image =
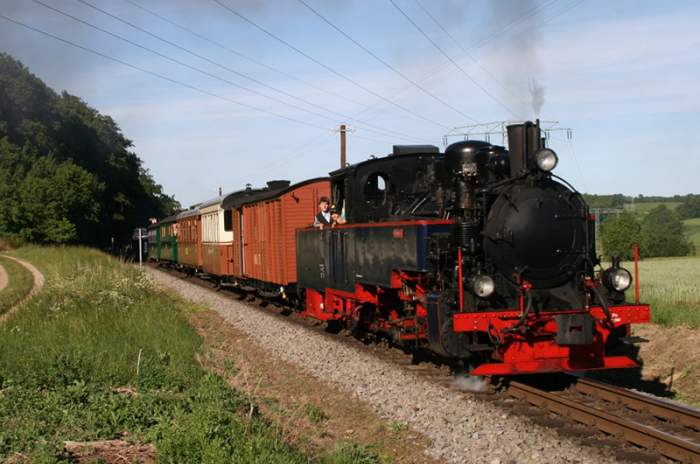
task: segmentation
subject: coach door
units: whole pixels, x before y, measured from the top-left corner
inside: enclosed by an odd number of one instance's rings
[[[241,230],[240,240],[241,248],[241,276],[245,275],[245,237],[245,233],[243,233],[245,221],[243,219],[243,208],[238,210],[238,217],[240,218]]]

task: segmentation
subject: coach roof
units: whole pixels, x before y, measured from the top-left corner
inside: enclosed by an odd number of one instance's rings
[[[314,182],[325,181],[330,179],[326,177],[320,177],[306,180],[292,185],[290,185],[290,181],[284,180],[276,180],[267,182],[267,187],[255,189],[247,189],[235,192],[227,196],[221,205],[223,209],[230,209],[239,207],[243,205],[274,198],[293,190]]]

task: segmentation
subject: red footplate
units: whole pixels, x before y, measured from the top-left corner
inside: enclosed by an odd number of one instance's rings
[[[551,372],[596,370],[630,368],[638,367],[637,363],[625,356],[606,356],[605,349],[608,338],[614,330],[623,327],[628,327],[632,324],[650,322],[649,305],[637,305],[610,306],[610,316],[609,320],[602,307],[591,307],[589,311],[577,310],[548,311],[539,315],[532,314],[523,322],[519,311],[515,310],[481,312],[475,313],[459,313],[454,315],[453,324],[455,332],[485,332],[495,346],[491,362],[479,366],[472,371],[472,375],[513,375]],[[592,334],[588,332],[590,338],[584,343],[559,344],[556,340],[558,331],[557,316],[590,314],[593,324]]]

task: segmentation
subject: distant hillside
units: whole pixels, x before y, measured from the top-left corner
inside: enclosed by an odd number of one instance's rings
[[[0,235],[10,235],[36,242],[75,242],[94,245],[110,244],[112,236],[117,244],[129,242],[132,228],[144,225],[148,217],[167,215],[179,206],[173,197],[166,195],[144,167],[138,156],[131,150],[132,144],[109,116],[101,114],[77,97],[64,92],[58,95],[19,62],[6,54],[0,54],[0,200]]]
[[[642,195],[634,196],[628,196],[621,194],[615,194],[601,195],[584,193],[583,197],[591,208],[614,208],[637,209],[641,211],[647,211],[652,209],[662,203],[668,207],[673,209],[689,199],[699,196],[695,194],[677,195],[667,197],[659,196],[646,196]]]

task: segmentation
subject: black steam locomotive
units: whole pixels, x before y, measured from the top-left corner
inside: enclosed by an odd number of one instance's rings
[[[305,315],[343,325],[356,332],[383,332],[401,344],[428,348],[446,357],[470,360],[475,374],[494,375],[634,367],[636,363],[625,357],[607,355],[611,342],[629,333],[630,324],[649,321],[649,306],[625,303],[625,293],[634,279],[614,258],[612,267],[602,270],[595,250],[594,219],[580,193],[552,172],[559,161],[555,152],[546,147],[538,123],[527,122],[508,127],[508,149],[481,141],[464,141],[452,144],[442,153],[434,146],[395,146],[393,155],[368,160],[331,173],[332,202],[345,212],[347,224],[321,230],[309,228],[297,231],[297,285]]]

